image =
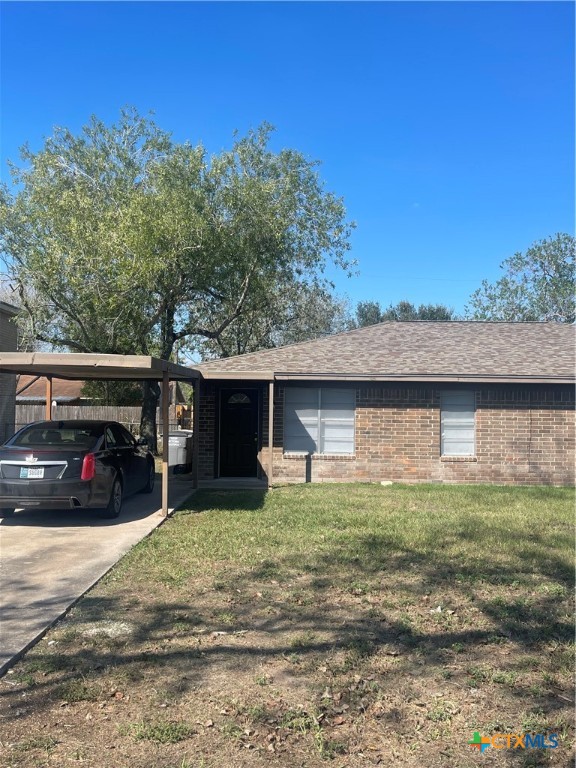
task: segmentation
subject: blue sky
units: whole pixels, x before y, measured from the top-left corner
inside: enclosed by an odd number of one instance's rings
[[[442,302],[462,311],[469,295],[484,279],[497,280],[501,261],[537,240],[574,229],[574,9],[572,2],[205,2],[131,2],[1,3],[1,165],[6,180],[6,159],[16,159],[24,141],[37,150],[56,124],[77,132],[92,114],[113,123],[123,105],[135,105],[143,114],[153,109],[155,121],[177,139],[203,143],[211,153],[230,146],[235,129],[242,134],[266,120],[276,126],[273,147],[292,147],[322,162],[320,172],[327,189],[344,198],[349,217],[357,222],[351,255],[358,260],[360,275],[352,280],[331,269],[338,290],[354,302],[373,298],[386,305],[406,298],[415,303]]]

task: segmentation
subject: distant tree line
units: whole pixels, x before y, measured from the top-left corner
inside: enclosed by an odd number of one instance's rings
[[[575,264],[576,242],[572,235],[560,233],[552,237],[536,242],[524,253],[519,252],[505,260],[500,266],[504,273],[502,277],[494,283],[483,281],[480,288],[473,293],[465,309],[463,317],[458,317],[452,308],[441,304],[421,304],[417,307],[406,300],[383,309],[377,300],[363,301],[357,303],[354,320],[357,328],[385,321],[410,321],[414,320],[445,321],[461,319],[485,321],[550,321],[573,324],[576,320],[575,284],[576,276]]]
[[[421,304],[417,307],[409,301],[405,300],[383,309],[378,301],[364,301],[357,304],[355,315],[355,323],[357,327],[363,327],[386,321],[413,321],[417,320],[438,321],[449,321],[455,319],[455,314],[453,309],[442,304]]]

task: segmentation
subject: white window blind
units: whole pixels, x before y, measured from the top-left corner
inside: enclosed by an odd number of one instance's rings
[[[475,393],[471,391],[443,391],[441,395],[441,455],[446,456],[475,456]]]
[[[307,388],[290,388],[285,389],[284,449],[289,452],[301,452],[325,454],[354,454],[355,389]]]

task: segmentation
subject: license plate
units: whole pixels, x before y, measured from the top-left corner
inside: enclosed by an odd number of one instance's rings
[[[20,467],[20,479],[44,479],[44,467]]]

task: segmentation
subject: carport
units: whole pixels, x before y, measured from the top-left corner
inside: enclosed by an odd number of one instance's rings
[[[154,357],[131,355],[114,355],[71,353],[29,353],[8,352],[0,354],[0,373],[25,374],[46,377],[47,381],[46,394],[46,417],[49,421],[51,417],[52,389],[52,378],[62,379],[127,380],[134,381],[153,380],[162,383],[161,405],[162,421],[164,426],[162,444],[162,513],[166,516],[168,512],[169,458],[169,383],[174,380],[195,382],[200,378],[200,372],[194,369]],[[198,482],[198,431],[199,405],[198,386],[194,386],[192,487],[196,489]]]

